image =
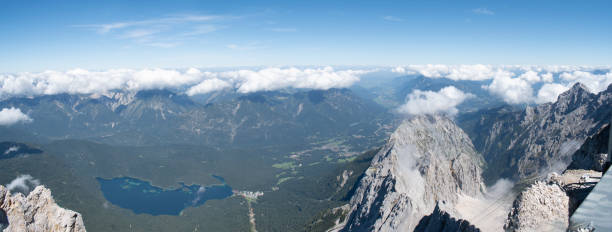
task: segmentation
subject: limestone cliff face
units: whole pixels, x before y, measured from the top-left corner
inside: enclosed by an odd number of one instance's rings
[[[454,207],[460,194],[471,196],[479,196],[484,188],[481,178],[481,170],[482,158],[474,149],[468,136],[450,120],[443,116],[417,116],[410,119],[405,120],[391,136],[387,143],[374,158],[369,168],[362,179],[358,188],[351,200],[349,216],[343,231],[412,231],[423,217],[432,213],[438,203],[439,209],[452,215],[456,213]]]
[[[5,232],[61,232],[86,232],[81,215],[76,212],[59,207],[55,202],[51,194],[51,191],[43,186],[39,186],[29,193],[27,197],[20,193],[12,195],[5,187],[0,185],[0,227]]]

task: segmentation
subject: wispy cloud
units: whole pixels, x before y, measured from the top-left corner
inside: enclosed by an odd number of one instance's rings
[[[266,30],[277,32],[295,32],[299,31],[295,28],[287,27],[289,28],[269,28]]]
[[[181,44],[177,42],[173,43],[157,42],[154,42],[150,43],[144,43],[143,45],[154,47],[163,48],[171,48],[176,47],[180,45]]]
[[[115,22],[111,23],[101,24],[75,25],[75,27],[79,27],[90,28],[95,30],[99,33],[103,34],[111,32],[115,30],[124,29],[134,27],[151,26],[168,25],[188,23],[204,22],[209,21],[226,19],[231,18],[231,16],[209,15],[180,15],[178,16],[162,17],[162,18],[132,21]]]
[[[496,13],[494,12],[493,11],[486,8],[475,8],[477,9],[473,9],[472,12],[476,14],[485,15],[493,15]]]
[[[222,22],[241,18],[238,16],[216,15],[175,15],[143,20],[127,21],[97,24],[81,25],[75,25],[74,27],[86,28],[94,31],[101,35],[112,35],[117,36],[117,38],[130,40],[139,44],[147,46],[164,47],[174,47],[179,45],[185,40],[190,39],[219,30],[222,26],[214,25]]]
[[[394,16],[386,16],[382,17],[383,19],[383,20],[395,22],[400,22],[404,21],[404,19]]]
[[[138,29],[134,30],[127,31],[124,33],[124,37],[127,38],[141,38],[150,36],[160,32],[159,30],[143,29]]]
[[[253,50],[262,48],[264,47],[259,44],[261,43],[255,42],[250,42],[252,43],[242,44],[229,44],[225,46],[228,48],[234,50]]]
[[[206,34],[214,32],[220,29],[220,27],[213,25],[197,25],[190,31],[183,33],[180,35],[187,36],[194,36]]]

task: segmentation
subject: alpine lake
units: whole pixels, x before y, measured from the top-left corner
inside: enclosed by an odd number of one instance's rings
[[[207,186],[193,185],[187,185],[180,183],[181,187],[174,189],[166,189],[154,186],[149,182],[134,178],[128,177],[121,177],[109,179],[100,178],[96,178],[100,185],[103,195],[109,202],[122,208],[129,209],[138,214],[165,215],[179,215],[182,210],[188,207],[196,207],[204,204],[207,200],[218,199],[224,199],[233,195],[232,188],[226,184],[223,178],[219,176],[213,175],[213,177],[222,183]]]

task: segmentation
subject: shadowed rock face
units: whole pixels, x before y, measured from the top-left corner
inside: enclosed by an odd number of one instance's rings
[[[482,158],[474,149],[468,136],[449,119],[443,116],[418,116],[405,120],[391,136],[388,142],[373,159],[350,203],[351,206],[348,219],[343,231],[412,231],[423,217],[432,213],[438,202],[444,204],[438,208],[450,214],[455,214],[454,204],[458,201],[458,195],[463,194],[469,196],[479,196],[482,190],[481,171]]]
[[[433,212],[433,213],[429,215],[422,218],[419,223],[416,227],[414,231],[417,232],[480,232],[480,229],[477,228],[469,223],[468,221],[460,219],[456,219],[446,212],[440,210],[439,205],[436,205],[436,207]]]
[[[12,195],[5,187],[0,185],[0,225],[5,226],[4,231],[37,232],[85,232],[86,230],[84,226],[81,214],[70,210],[64,209],[58,206],[51,195],[51,191],[43,186],[38,186],[26,197],[20,193]]]
[[[608,146],[610,129],[610,125],[607,125],[596,134],[586,139],[586,140],[580,148],[572,157],[572,163],[568,167],[568,169],[578,169],[593,170],[601,172],[605,169],[605,163],[608,158]]]
[[[0,210],[0,231],[1,231],[7,227],[8,227],[8,219],[5,211],[1,209]]]

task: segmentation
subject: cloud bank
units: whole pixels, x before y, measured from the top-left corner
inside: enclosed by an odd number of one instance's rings
[[[568,89],[575,83],[580,82],[586,85],[593,93],[597,93],[607,88],[612,82],[612,71],[610,67],[553,65],[547,66],[523,65],[483,65],[479,64],[475,65],[430,65],[411,65],[399,66],[391,69],[392,72],[409,75],[415,74],[430,78],[446,78],[457,81],[480,81],[484,83],[482,88],[488,90],[490,94],[500,97],[506,102],[512,104],[523,104],[555,102],[559,94]]]
[[[21,110],[17,108],[12,107],[10,108],[3,108],[0,112],[0,126],[8,126],[13,125],[20,122],[25,123],[31,122],[32,120],[28,115],[24,114]]]
[[[368,71],[354,70],[335,71],[330,67],[316,69],[305,69],[289,68],[285,69],[275,68],[271,68],[263,69],[258,71],[246,70],[235,71],[222,73],[221,76],[232,80],[238,80],[238,84],[237,91],[241,93],[247,93],[261,91],[268,91],[286,88],[330,89],[331,88],[339,88],[348,87],[359,80],[358,76]]]
[[[422,114],[445,113],[452,115],[458,113],[456,106],[460,104],[465,100],[473,96],[472,94],[463,92],[453,86],[448,86],[438,91],[439,92],[415,90],[407,96],[407,100],[405,104],[401,105],[398,109],[398,112],[402,113],[415,115]]]
[[[155,89],[167,89],[186,90],[185,93],[189,95],[203,94],[228,88],[234,88],[241,93],[249,93],[259,91],[268,91],[286,88],[299,88],[320,89],[341,88],[350,86],[359,80],[359,76],[369,71],[365,70],[335,70],[329,66],[322,68],[267,68],[256,70],[240,70],[216,72],[209,72],[194,68],[185,70],[163,69],[144,69],[140,70],[124,69],[116,69],[101,71],[90,71],[82,69],[75,69],[63,72],[57,71],[48,71],[37,73],[0,74],[0,98],[4,98],[16,96],[31,96],[67,93],[72,94],[102,94],[117,90],[137,91]]]

